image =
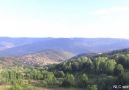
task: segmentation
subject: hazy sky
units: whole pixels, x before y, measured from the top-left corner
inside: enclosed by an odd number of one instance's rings
[[[129,0],[0,0],[0,36],[19,37],[104,37],[123,38],[129,38]]]

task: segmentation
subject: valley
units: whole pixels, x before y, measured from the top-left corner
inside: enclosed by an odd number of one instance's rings
[[[129,90],[129,0],[0,0],[0,90]]]
[[[27,41],[23,39],[24,40],[19,41],[19,40],[14,41],[9,39],[8,43],[13,43],[13,47],[5,48],[8,44],[4,46],[1,46],[2,50],[0,50],[1,55],[0,60],[0,89],[7,90],[111,90],[113,89],[113,85],[129,85],[129,50],[128,45],[129,41],[128,40],[118,39],[101,38],[97,39],[97,38],[93,39],[79,38],[69,38],[71,39],[65,38],[60,38],[56,39],[50,38],[44,39],[32,39],[32,41],[28,39]],[[126,89],[122,89],[125,90],[129,90],[128,88]],[[44,41],[44,44],[40,43]],[[20,54],[21,50],[23,53]],[[24,45],[22,44],[24,41]],[[4,52],[8,51],[8,53]],[[106,41],[108,40],[109,42]]]

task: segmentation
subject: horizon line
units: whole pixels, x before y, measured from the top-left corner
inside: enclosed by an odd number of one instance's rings
[[[0,36],[0,38],[106,38],[119,39],[129,39],[129,38],[117,37],[33,37],[21,36],[17,37],[11,36]]]

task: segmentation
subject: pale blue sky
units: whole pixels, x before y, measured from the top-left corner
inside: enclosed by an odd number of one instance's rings
[[[129,38],[129,0],[0,0],[0,36],[19,37],[103,37],[122,38]]]

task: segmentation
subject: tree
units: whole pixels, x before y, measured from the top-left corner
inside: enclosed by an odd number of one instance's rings
[[[107,74],[113,74],[113,71],[115,67],[116,63],[116,61],[112,59],[108,61],[107,60],[106,66],[106,70],[105,70]]]
[[[72,67],[72,71],[74,71],[74,72],[79,70],[79,63],[77,62],[73,62],[71,66]]]
[[[71,85],[70,86],[70,81],[69,81],[65,79],[62,81],[62,86],[65,87],[70,87]]]
[[[17,80],[22,79],[23,79],[23,75],[22,72],[21,72],[14,70],[10,69],[9,71],[8,69],[4,71],[3,70],[2,75],[4,79],[5,77],[6,83],[15,83]]]
[[[86,74],[82,74],[80,84],[81,87],[87,87],[88,83],[88,78]]]
[[[129,77],[125,74],[123,73],[119,75],[117,81],[115,82],[119,85],[128,85],[129,83]]]
[[[100,69],[100,64],[103,62],[107,62],[108,60],[108,58],[106,57],[97,57],[99,58],[95,58],[93,63],[94,63],[96,71],[98,72]]]
[[[82,81],[87,82],[88,80],[88,78],[86,74],[82,74],[81,79]]]
[[[91,60],[92,59],[87,59],[88,60],[86,62],[83,62],[82,67],[82,69],[83,67],[86,72],[91,72],[93,68],[93,64]]]
[[[68,87],[76,85],[75,84],[75,79],[73,75],[74,74],[67,74],[65,78],[62,83],[62,86]]]
[[[53,78],[52,82],[53,80],[53,85],[58,85],[59,83],[59,82],[54,76]]]
[[[117,63],[122,65],[124,68],[129,69],[128,65],[129,67],[129,54],[126,55],[119,55],[117,58]]]
[[[124,67],[126,59],[124,55],[119,55],[118,59],[117,60],[118,63],[123,65]]]
[[[56,71],[56,77],[61,78],[63,78],[65,75],[63,71]]]
[[[24,70],[25,75],[24,75],[28,80],[30,77],[31,70],[27,68]]]
[[[21,86],[25,85],[24,84],[24,83],[23,79],[20,79],[16,80],[16,83]]]
[[[116,78],[112,76],[107,76],[102,82],[105,86],[104,85],[103,90],[107,89],[108,90],[112,90],[112,85],[114,85],[116,81]]]
[[[99,66],[99,69],[100,73],[106,73],[106,68],[107,70],[106,66],[107,62],[105,61],[106,62],[101,62]]]
[[[97,90],[97,85],[93,85],[88,89],[91,90]]]
[[[114,75],[117,76],[123,73],[124,71],[124,69],[122,65],[120,64],[119,64],[115,66],[114,71]]]
[[[53,84],[53,80],[54,76],[53,72],[44,71],[43,74],[43,80],[47,81],[48,84],[51,85]]]
[[[48,85],[47,81],[43,80],[42,79],[41,83],[43,87],[46,87]]]

